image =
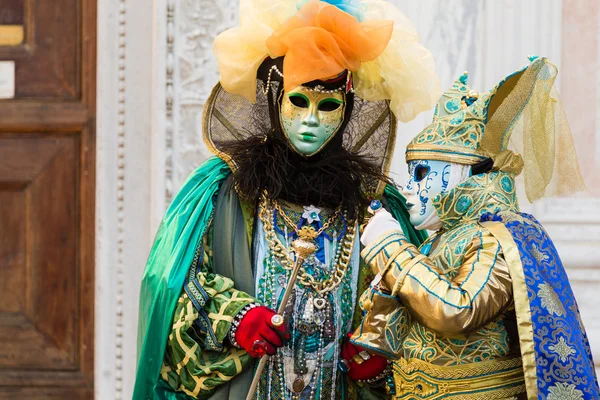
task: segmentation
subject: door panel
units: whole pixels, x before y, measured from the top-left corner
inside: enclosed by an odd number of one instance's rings
[[[21,25],[24,31],[24,40],[19,46],[0,46],[0,58],[16,60],[16,98],[36,98],[77,100],[80,94],[80,33],[81,0],[0,0],[0,6],[3,10],[0,16],[0,30],[3,25],[10,32],[11,27],[19,26],[18,21],[22,20]],[[1,15],[5,15],[3,23]]]
[[[78,207],[76,194],[77,188],[77,142],[75,137],[55,138],[44,137],[32,138],[26,136],[15,139],[0,139],[0,160],[11,160],[12,171],[0,170],[0,246],[0,281],[5,290],[0,292],[0,296],[8,301],[0,303],[0,369],[6,368],[77,369],[77,269],[76,244]]]
[[[95,60],[96,2],[92,0],[0,0],[0,44],[4,26],[24,26],[24,42],[16,45],[0,45],[0,61],[11,60],[16,64],[15,99],[0,100],[0,399],[93,399],[94,240],[95,154]]]

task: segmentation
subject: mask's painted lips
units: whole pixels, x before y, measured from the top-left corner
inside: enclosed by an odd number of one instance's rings
[[[299,134],[302,140],[306,141],[307,142],[314,142],[316,138],[316,135],[310,132],[300,132]]]
[[[406,205],[407,210],[410,210],[413,206],[414,208],[414,204],[409,202],[407,202]]]

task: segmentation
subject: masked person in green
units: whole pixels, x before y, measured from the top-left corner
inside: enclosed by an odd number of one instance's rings
[[[352,1],[241,0],[241,26],[220,34],[214,47],[221,74],[220,82],[214,89],[204,109],[203,134],[207,146],[216,155],[193,172],[169,208],[160,227],[145,270],[141,289],[137,374],[134,399],[243,399],[248,395],[256,358],[268,356],[254,399],[323,399],[380,398],[388,367],[386,359],[346,342],[347,334],[359,324],[356,302],[374,276],[361,261],[359,223],[372,199],[381,199],[415,246],[426,237],[410,226],[403,196],[391,185],[388,176],[398,120],[407,121],[436,102],[438,82],[430,53],[419,44],[413,27],[396,9],[382,0]],[[299,237],[314,244],[316,251],[302,263],[292,295],[283,314],[276,314],[296,260],[290,244]]]

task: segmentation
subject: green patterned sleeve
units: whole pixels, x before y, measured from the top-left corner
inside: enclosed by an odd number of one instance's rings
[[[251,358],[246,352],[230,345],[226,338],[235,315],[249,303],[253,303],[255,299],[243,292],[235,289],[232,279],[212,273],[211,230],[198,250],[184,291],[178,301],[174,315],[172,327],[168,340],[161,376],[174,390],[183,392],[195,398],[209,398],[218,386],[230,380],[242,372],[244,368],[250,364]]]

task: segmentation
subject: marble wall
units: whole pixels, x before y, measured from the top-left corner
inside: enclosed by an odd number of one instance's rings
[[[210,155],[201,140],[201,119],[203,105],[219,75],[211,52],[212,40],[220,32],[237,24],[237,0],[104,0],[99,2],[98,149],[96,320],[96,394],[98,399],[125,399],[131,397],[136,354],[137,302],[140,278],[153,236],[167,206],[189,173]],[[600,155],[600,47],[600,7],[596,0],[419,0],[393,0],[416,24],[423,43],[433,52],[444,90],[465,70],[470,71],[470,82],[475,89],[486,90],[494,86],[501,78],[525,64],[529,54],[544,55],[558,65],[560,71],[559,86],[571,125],[588,191],[572,198],[547,200],[533,205],[523,203],[523,208],[535,213],[556,241],[569,273],[595,353],[596,360],[600,361],[600,304],[595,293],[600,282],[600,264],[596,255],[600,242],[600,176],[597,172]],[[430,121],[431,113],[424,113],[408,124],[401,125],[393,167],[394,177],[401,182],[406,177],[403,154],[405,144]]]

